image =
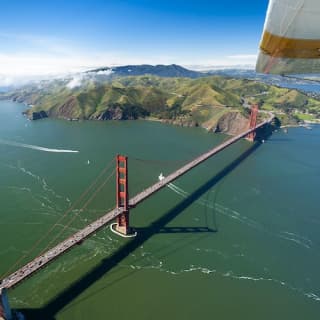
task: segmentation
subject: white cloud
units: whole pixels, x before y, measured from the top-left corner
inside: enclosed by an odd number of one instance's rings
[[[214,66],[220,66],[237,67],[242,65],[251,66],[255,64],[256,56],[252,55],[244,56],[231,56],[206,60],[196,59],[189,60],[185,59],[182,60],[178,58],[166,60],[161,57],[135,58],[127,57],[118,53],[116,57],[112,54],[104,53],[81,54],[73,56],[57,54],[56,55],[48,54],[19,53],[11,54],[0,53],[0,83],[10,84],[19,81],[19,82],[32,79],[42,79],[54,76],[62,76],[101,67],[134,64],[170,64],[174,63],[186,66],[197,66],[197,69],[206,68]],[[109,75],[113,70],[106,70],[99,73],[100,74]]]
[[[90,48],[87,44],[86,49],[78,47],[74,44],[65,40],[52,37],[43,37],[31,35],[15,34],[0,32],[0,85],[8,85],[19,82],[20,83],[32,79],[42,79],[55,76],[62,76],[100,67],[133,64],[176,64],[194,66],[202,68],[217,66],[222,66],[255,65],[256,55],[250,54],[241,54],[229,55],[204,59],[200,57],[187,56],[182,58],[178,53],[170,55],[161,54],[157,55],[146,54],[146,56],[139,56],[138,51],[135,55],[131,52],[112,52],[108,50],[100,52]],[[78,85],[79,79],[70,81],[70,86]],[[111,70],[101,71],[108,76]],[[211,53],[204,53],[209,58]]]
[[[45,78],[53,76],[59,76],[82,71],[90,69],[113,64],[118,61],[118,54],[109,52],[95,52],[93,49],[85,50],[70,42],[53,37],[33,36],[35,35],[7,33],[0,30],[0,77],[2,84],[10,78],[10,82],[23,81],[26,79],[34,79]]]
[[[0,69],[2,74],[9,76],[22,76],[45,75],[49,75],[73,72],[81,71],[86,69],[89,67],[96,67],[110,60],[103,61],[100,59],[96,60],[95,57],[88,57],[80,56],[68,57],[59,55],[29,54],[18,53],[16,54],[0,54]]]
[[[107,76],[111,75],[114,71],[111,69],[107,70],[101,71],[103,70],[101,70],[96,73],[99,75],[103,75]]]
[[[72,78],[70,82],[68,82],[66,86],[70,89],[72,89],[78,87],[82,85],[83,76],[81,74],[77,74],[79,75],[76,75]]]
[[[14,83],[14,79],[7,76],[1,75],[0,76],[0,87],[6,87],[12,85]]]
[[[237,55],[232,55],[228,56],[229,59],[242,60],[255,60],[257,59],[257,55],[255,54],[239,54]]]
[[[210,60],[205,63],[206,65],[223,66],[230,66],[249,65],[255,65],[257,57],[257,55],[253,54],[237,54],[233,55],[230,55],[216,59],[214,59]]]
[[[222,57],[213,57],[212,59],[200,60],[196,60],[191,63],[184,63],[183,65],[192,69],[202,71],[218,69],[226,69],[230,68],[239,69],[254,69],[256,63],[257,55],[253,54],[237,54],[233,55],[229,55]]]

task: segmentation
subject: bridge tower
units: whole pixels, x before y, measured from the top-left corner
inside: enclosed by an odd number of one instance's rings
[[[129,205],[128,182],[128,160],[126,156],[117,155],[116,160],[116,204],[117,208],[125,210],[117,217],[116,230],[119,234],[127,235],[130,233],[129,218]]]
[[[257,124],[257,118],[259,110],[258,106],[257,104],[253,104],[251,108],[251,113],[249,123],[249,129],[255,128]],[[254,141],[256,134],[255,130],[254,132],[253,130],[252,132],[248,134],[247,139],[248,140],[252,142]]]

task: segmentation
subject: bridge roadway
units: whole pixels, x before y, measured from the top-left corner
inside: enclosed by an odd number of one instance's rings
[[[75,245],[80,243],[85,239],[103,227],[123,212],[123,209],[116,208],[82,229],[43,254],[37,257],[33,260],[5,278],[0,283],[0,293],[3,288],[11,288],[20,283],[51,262],[69,250]],[[257,126],[229,139],[223,143],[198,157],[166,177],[162,180],[156,183],[129,200],[130,207],[134,207],[164,187],[203,162],[249,134],[273,120],[274,116],[270,114],[270,118],[257,125]]]

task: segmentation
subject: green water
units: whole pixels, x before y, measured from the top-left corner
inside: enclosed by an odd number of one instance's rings
[[[320,319],[320,212],[319,208],[320,148],[320,126],[315,126],[313,130],[290,129],[289,134],[275,133],[266,143],[254,148],[246,141],[239,142],[178,180],[131,211],[131,223],[138,231],[138,237],[133,240],[125,240],[114,235],[107,227],[8,293],[12,306],[21,309],[32,319],[208,319]],[[226,137],[207,133],[199,128],[183,128],[152,122],[73,122],[53,120],[29,121],[21,116],[22,105],[1,101],[0,106],[0,195],[1,210],[0,231],[0,274],[4,273],[43,236],[118,153],[129,155],[130,187],[131,196],[157,180],[160,173],[166,175],[187,161],[223,141]],[[65,219],[59,222],[53,234],[30,255],[36,255],[76,216],[74,221],[60,239],[69,235],[115,205],[114,177],[84,211],[72,210]],[[78,153],[52,152],[57,149],[79,151]],[[46,151],[25,145],[39,146],[51,149]],[[247,151],[247,157],[238,158]]]

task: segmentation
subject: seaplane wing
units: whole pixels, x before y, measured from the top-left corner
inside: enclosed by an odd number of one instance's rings
[[[297,74],[320,73],[320,0],[270,0],[265,24],[260,46],[260,51],[256,67],[256,71],[260,73],[283,74]]]

